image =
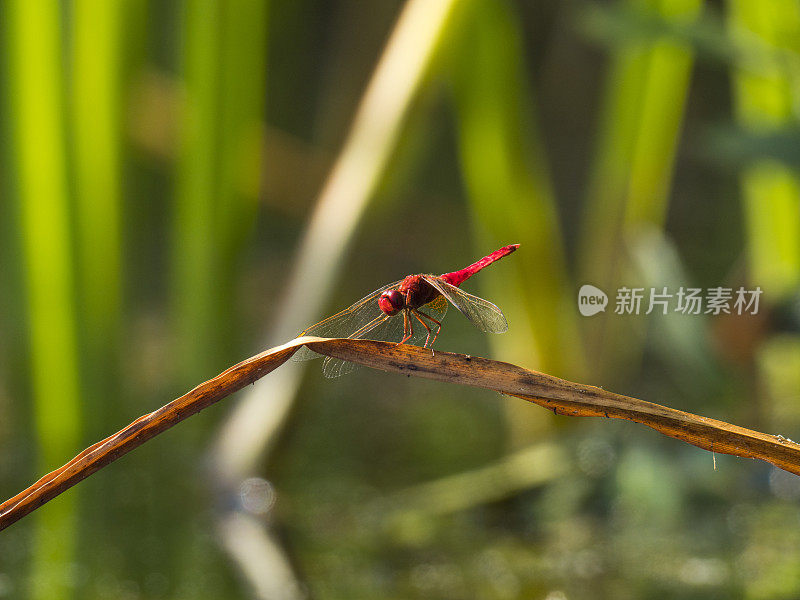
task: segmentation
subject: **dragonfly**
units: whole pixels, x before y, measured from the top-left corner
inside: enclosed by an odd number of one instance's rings
[[[305,329],[298,336],[336,337],[409,343],[431,348],[438,337],[447,308],[450,303],[471,322],[484,332],[503,333],[508,330],[508,324],[500,308],[488,301],[464,291],[460,287],[466,280],[491,264],[515,251],[520,244],[511,244],[501,248],[462,269],[440,275],[414,274],[379,288],[347,308]],[[323,374],[330,379],[352,372],[358,364],[331,357],[324,357]],[[295,360],[309,360],[321,356],[303,346],[294,356]]]

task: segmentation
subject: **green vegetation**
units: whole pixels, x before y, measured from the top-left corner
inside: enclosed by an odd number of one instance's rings
[[[503,244],[520,242],[520,250],[464,286],[504,308],[511,332],[489,339],[451,310],[437,347],[495,358],[800,440],[800,87],[800,4],[795,0],[733,0],[709,7],[696,0],[621,0],[612,3],[491,0],[419,0],[385,3],[298,1],[11,0],[0,7],[3,171],[0,212],[0,488],[6,498],[102,437],[221,370],[407,273],[457,269]],[[567,419],[511,398],[363,370],[338,381],[325,380],[312,362],[304,377],[292,368],[161,436],[0,534],[0,598],[213,598],[279,594],[320,598],[783,598],[800,596],[799,479],[759,463],[716,456],[623,422]],[[621,287],[762,289],[759,315],[615,314],[616,290]],[[578,288],[587,282],[609,293],[607,311],[584,318],[575,307]],[[259,489],[274,505],[249,499]]]

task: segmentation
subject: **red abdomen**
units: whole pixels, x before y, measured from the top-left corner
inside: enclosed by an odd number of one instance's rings
[[[467,279],[479,271],[496,261],[514,252],[519,246],[519,244],[513,244],[501,248],[486,256],[472,264],[458,271],[443,274],[441,277],[450,284],[458,287]]]

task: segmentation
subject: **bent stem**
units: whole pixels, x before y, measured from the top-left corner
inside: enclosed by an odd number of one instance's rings
[[[370,340],[303,337],[246,359],[159,409],[138,419],[117,433],[89,447],[65,465],[43,477],[31,486],[0,505],[0,531],[77,483],[175,424],[254,382],[283,364],[303,345],[321,354],[390,372],[488,389],[527,400],[549,409],[558,415],[618,418],[646,425],[664,434],[713,452],[763,460],[789,472],[800,475],[800,445],[782,436],[771,435],[600,389],[596,387],[571,382],[505,362],[441,351],[432,355],[425,348]]]

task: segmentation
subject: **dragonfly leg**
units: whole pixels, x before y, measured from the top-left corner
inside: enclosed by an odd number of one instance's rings
[[[397,345],[403,344],[413,336],[413,330],[412,323],[409,317],[409,313],[408,309],[403,311],[404,327],[404,336],[402,340]]]
[[[441,330],[442,326],[441,321],[438,320],[425,313],[420,310],[416,310],[417,314],[425,317],[432,322],[436,324],[436,331],[430,343],[429,347],[432,347]]]
[[[415,310],[416,315],[419,320],[423,323],[428,331],[428,335],[425,342],[424,347],[431,349],[432,357],[435,356],[435,352],[432,347],[438,335],[441,330],[441,322],[437,320],[429,315],[421,311]],[[422,321],[421,317],[425,317],[431,321],[436,324],[436,331],[433,335],[433,339],[430,339],[432,332],[430,327]]]
[[[423,345],[423,347],[427,348],[431,337],[433,333],[430,327],[426,322],[421,319],[421,313],[416,310],[411,310],[417,320],[424,326],[427,331],[427,334],[425,342]]]

